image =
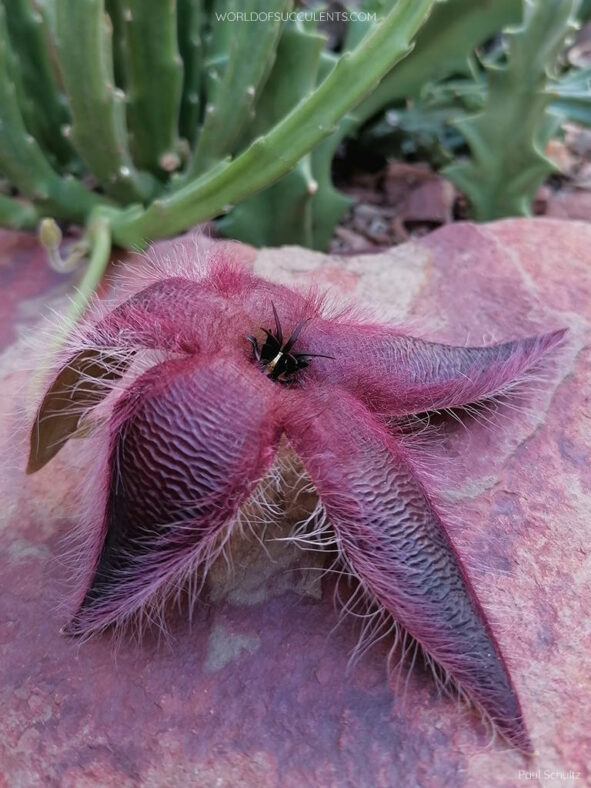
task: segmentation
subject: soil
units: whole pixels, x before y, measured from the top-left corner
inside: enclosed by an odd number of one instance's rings
[[[390,160],[373,171],[368,171],[367,161],[356,162],[347,156],[338,185],[341,191],[353,199],[353,204],[336,230],[330,248],[331,253],[346,254],[372,253],[425,235],[443,225],[470,217],[465,198],[452,183],[441,176],[426,162],[411,162]],[[574,124],[564,124],[562,139],[551,139],[545,152],[557,169],[538,190],[532,209],[534,215],[579,220],[591,222],[591,130]]]

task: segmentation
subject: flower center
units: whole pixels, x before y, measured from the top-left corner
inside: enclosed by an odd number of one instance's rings
[[[246,336],[253,349],[253,358],[260,363],[263,370],[268,377],[282,383],[288,383],[292,381],[295,374],[306,367],[313,358],[317,357],[330,358],[334,357],[313,353],[300,353],[292,352],[302,330],[312,318],[305,318],[298,323],[285,343],[280,321],[274,303],[272,305],[276,328],[274,333],[271,329],[260,329],[267,335],[264,342],[260,348],[256,337],[250,335]]]

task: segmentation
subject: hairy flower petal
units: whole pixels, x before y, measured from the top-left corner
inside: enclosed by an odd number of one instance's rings
[[[394,416],[402,416],[433,410],[459,407],[497,395],[513,385],[565,336],[564,330],[482,347],[460,347],[425,341],[380,326],[323,324],[313,333],[305,351],[325,353],[339,359],[337,364],[319,359],[311,373],[317,378],[337,383],[364,399],[368,404]]]
[[[305,402],[297,405],[300,415],[297,421],[286,420],[287,435],[315,485],[338,539],[343,555],[364,586],[480,706],[504,734],[523,751],[532,752],[516,694],[497,644],[465,572],[440,519],[402,447],[372,416],[364,406],[346,393],[319,391],[314,397],[310,391]]]
[[[210,359],[179,359],[158,364],[136,381],[117,405],[111,422],[112,446],[106,482],[108,490],[100,550],[90,584],[80,607],[67,632],[84,635],[129,616],[158,592],[188,574],[207,568],[228,535],[231,518],[248,498],[273,459],[279,435],[273,416],[275,387],[253,369],[247,375],[229,357]]]

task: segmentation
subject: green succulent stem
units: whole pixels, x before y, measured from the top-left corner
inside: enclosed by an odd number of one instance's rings
[[[178,151],[179,142],[177,132],[181,103],[183,67],[177,44],[177,0],[160,0],[154,3],[143,0],[122,0],[124,9],[126,53],[126,73],[128,100],[128,116],[132,155],[137,165],[158,175],[175,170],[180,166],[181,160]]]
[[[548,89],[555,98],[550,107],[565,119],[591,127],[591,67],[587,67],[550,83]]]
[[[110,259],[112,244],[109,216],[104,214],[99,207],[90,217],[84,237],[76,244],[76,248],[72,250],[73,256],[78,256],[84,249],[89,250],[87,265],[71,300],[69,306],[61,317],[60,326],[53,336],[47,351],[47,360],[51,359],[55,353],[62,349],[70,332],[83,314],[90,300],[97,289],[104,275]]]
[[[574,17],[578,0],[525,0],[523,24],[506,32],[507,48],[507,64],[487,66],[488,90],[483,108],[476,114],[457,119],[454,124],[470,146],[471,158],[453,163],[443,171],[467,197],[474,217],[481,222],[509,216],[529,215],[535,193],[541,183],[555,168],[544,152],[545,145],[559,125],[561,117],[547,109],[554,97],[548,88],[550,75],[566,37],[574,28]]]
[[[0,194],[0,226],[6,227],[16,230],[32,230],[36,227],[40,217],[38,211],[34,205],[16,200],[7,196]]]
[[[121,202],[147,201],[157,192],[157,182],[149,174],[137,171],[128,151],[124,93],[114,84],[111,22],[105,11],[104,0],[55,0],[55,30],[58,60],[72,115],[71,140],[78,153],[108,195]]]
[[[63,133],[63,128],[69,121],[66,100],[59,90],[52,68],[42,18],[29,0],[3,0],[6,11],[6,23],[15,57],[15,61],[26,99],[22,108],[24,118],[29,132],[34,135],[44,149],[58,164],[68,166],[75,156],[73,149]]]
[[[397,101],[419,95],[424,86],[431,80],[436,80],[449,75],[469,72],[473,49],[505,26],[520,23],[524,6],[521,0],[495,0],[491,2],[476,2],[472,0],[449,0],[445,4],[436,5],[418,34],[413,52],[401,63],[387,74],[376,88],[357,108],[355,114],[360,122],[364,122],[380,111]]]
[[[61,176],[54,170],[40,146],[27,129],[23,117],[12,71],[14,61],[5,22],[4,6],[0,4],[0,107],[2,114],[0,121],[0,170],[20,193],[42,208],[43,212],[83,224],[94,207],[107,202],[103,197],[90,191],[85,185],[70,176]]]
[[[273,18],[273,14],[287,11],[291,6],[291,0],[246,0],[243,9],[245,13],[262,12],[270,14],[270,21],[262,25],[246,21],[241,23],[220,20],[215,24],[233,26],[237,31],[230,39],[225,66],[218,76],[215,63],[209,64],[209,71],[215,73],[217,82],[213,91],[213,99],[209,99],[205,109],[204,121],[200,132],[196,150],[185,177],[185,183],[208,169],[233,151],[251,114],[255,103],[273,64],[278,41],[281,31],[281,16]],[[256,48],[256,58],[251,54]]]
[[[217,222],[217,228],[223,234],[259,246],[291,243],[312,246],[314,242],[312,202],[318,192],[318,184],[312,173],[313,151],[301,159],[293,169],[268,188],[241,202],[226,216]],[[321,79],[319,68],[325,37],[306,30],[300,24],[285,27],[277,48],[274,66],[257,103],[256,114],[244,133],[246,139],[256,138],[266,133],[297,104],[301,97],[310,93]]]
[[[112,220],[113,237],[116,242],[126,247],[143,247],[151,240],[183,231],[195,224],[225,212],[233,205],[272,183],[294,167],[301,158],[320,142],[334,132],[341,118],[367,95],[393,66],[410,51],[413,39],[435,0],[400,0],[389,14],[383,18],[353,51],[344,54],[323,82],[265,135],[257,139],[233,161],[222,162],[194,181],[155,201],[147,208],[136,207],[114,214]]]
[[[203,53],[203,46],[202,29],[204,25],[204,12],[202,0],[177,0],[177,24],[179,51],[183,61],[183,85],[179,123],[180,134],[190,145],[194,143],[197,131],[201,102],[201,73]]]
[[[64,334],[72,327],[83,313],[90,299],[100,283],[108,264],[110,258],[112,239],[109,215],[98,208],[90,217],[84,240],[89,244],[90,252],[86,268],[69,307],[64,316],[63,326]]]
[[[312,171],[318,188],[311,199],[312,229],[312,246],[317,249],[324,250],[328,247],[335,228],[347,209],[352,205],[353,200],[336,189],[333,184],[332,177],[332,164],[335,153],[342,140],[355,130],[358,124],[356,108],[340,119],[335,131],[320,143],[311,153]],[[325,51],[321,54],[320,74],[323,80],[335,66],[335,56]]]
[[[123,0],[105,0],[105,9],[110,19],[112,30],[113,67],[115,82],[116,85],[124,91],[126,87],[126,77],[125,62],[126,58],[125,47],[125,25]]]

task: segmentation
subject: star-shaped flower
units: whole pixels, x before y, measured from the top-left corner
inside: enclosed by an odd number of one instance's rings
[[[304,465],[329,518],[343,558],[371,596],[388,612],[486,713],[502,733],[523,751],[532,751],[520,705],[499,648],[460,559],[400,437],[399,422],[410,415],[462,406],[498,395],[520,379],[564,336],[561,331],[484,347],[453,347],[410,337],[391,327],[354,319],[353,312],[331,313],[324,301],[260,279],[220,260],[195,277],[177,276],[157,280],[85,330],[47,391],[33,426],[28,473],[43,467],[79,428],[81,417],[100,403],[109,405],[108,444],[103,451],[106,461],[94,491],[93,509],[100,513],[88,535],[85,562],[87,578],[80,605],[66,631],[83,637],[130,618],[155,596],[209,566],[224,545],[240,511],[246,507],[274,460],[281,441],[288,443]],[[133,360],[156,350],[163,357],[138,376]]]

